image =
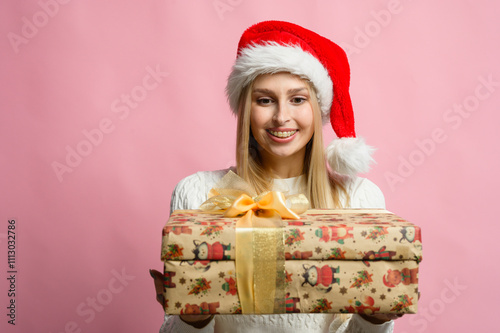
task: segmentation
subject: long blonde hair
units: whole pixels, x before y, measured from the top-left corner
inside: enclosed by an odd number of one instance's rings
[[[312,138],[307,145],[303,169],[307,182],[307,193],[305,193],[309,200],[312,208],[341,208],[342,204],[340,198],[340,193],[344,194],[347,203],[349,198],[342,181],[331,174],[326,165],[322,132],[322,124],[321,113],[315,90],[313,86],[309,81],[305,81],[310,95],[310,101],[314,115],[314,133]],[[240,96],[237,131],[236,158],[236,167],[238,175],[244,179],[253,186],[257,193],[272,189],[272,176],[267,173],[262,166],[261,156],[259,152],[259,146],[257,142],[253,137],[250,127],[250,118],[252,99],[253,82],[245,87]]]

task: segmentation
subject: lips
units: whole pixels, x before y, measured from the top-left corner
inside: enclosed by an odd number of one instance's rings
[[[269,139],[276,143],[281,144],[286,144],[293,141],[297,135],[298,135],[299,131],[298,129],[286,128],[270,128],[265,130]]]

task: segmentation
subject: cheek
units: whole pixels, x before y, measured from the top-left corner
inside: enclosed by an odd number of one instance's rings
[[[296,120],[298,124],[302,129],[309,136],[309,140],[311,138],[314,132],[314,118],[312,109],[308,108],[307,110],[303,110],[298,116]]]
[[[267,119],[266,112],[258,108],[252,108],[250,118],[250,122],[252,129],[253,134],[255,135],[257,131],[264,129],[267,122]]]

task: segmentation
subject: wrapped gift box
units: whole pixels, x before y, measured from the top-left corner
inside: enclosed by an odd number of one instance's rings
[[[372,210],[354,209],[350,210],[310,210],[301,215],[299,220],[283,220],[285,252],[285,296],[286,312],[295,313],[329,312],[334,313],[416,313],[418,297],[418,265],[422,258],[421,228],[385,210]],[[221,215],[198,210],[174,211],[163,230],[162,259],[165,266],[165,309],[167,314],[189,314],[210,313],[233,314],[241,313],[235,270],[235,225],[239,218],[225,218]]]

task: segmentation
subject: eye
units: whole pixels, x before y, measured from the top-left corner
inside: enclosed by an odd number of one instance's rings
[[[262,105],[269,105],[274,101],[270,98],[264,97],[260,98],[257,99],[257,104]]]
[[[299,105],[305,102],[306,100],[306,98],[302,97],[295,97],[291,99],[292,104]]]

